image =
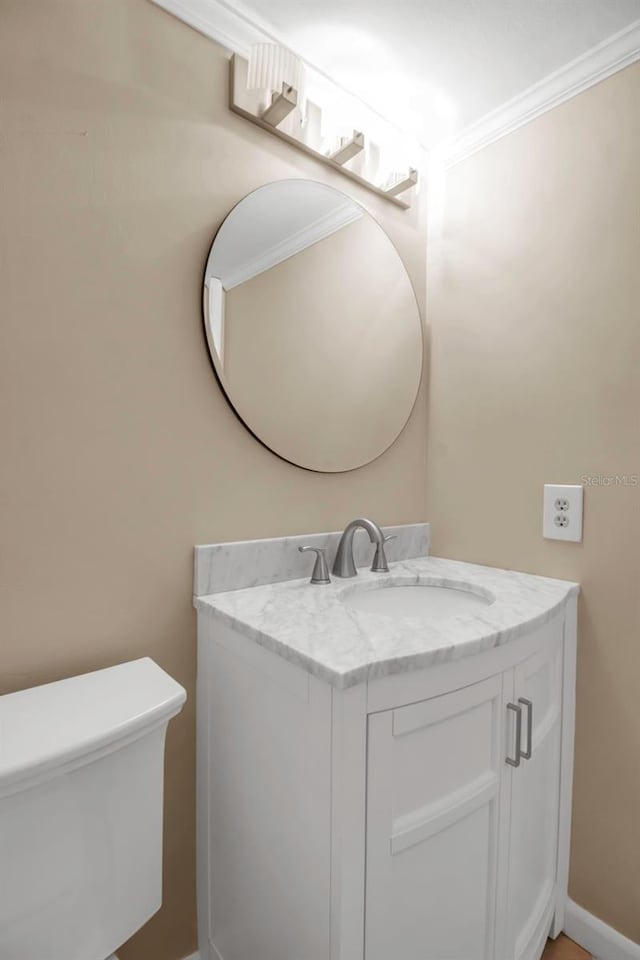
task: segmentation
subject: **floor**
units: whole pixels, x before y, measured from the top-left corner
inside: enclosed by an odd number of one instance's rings
[[[591,955],[584,950],[573,941],[562,934],[556,941],[549,940],[543,956],[542,960],[591,960]]]

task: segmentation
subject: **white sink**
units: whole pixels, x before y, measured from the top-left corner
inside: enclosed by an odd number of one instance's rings
[[[343,592],[342,599],[345,604],[353,609],[367,613],[397,618],[407,617],[437,620],[478,612],[492,603],[495,599],[487,592],[463,583],[455,583],[388,582],[374,585],[368,584],[349,588]]]

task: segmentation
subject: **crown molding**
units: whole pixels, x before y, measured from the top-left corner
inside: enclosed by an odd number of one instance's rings
[[[446,143],[438,145],[434,150],[449,168],[543,114],[640,59],[640,19],[613,35],[464,129],[456,136]]]
[[[224,289],[228,291],[260,274],[295,255],[315,243],[329,236],[363,216],[363,211],[352,202],[346,201],[336,208],[316,219],[300,230],[267,249],[257,257],[240,265],[231,273],[221,278]]]
[[[219,0],[150,0],[155,4],[162,8],[201,33],[234,53],[247,57],[253,43],[280,40],[257,23]]]

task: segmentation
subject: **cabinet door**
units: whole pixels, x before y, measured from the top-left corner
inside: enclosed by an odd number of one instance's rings
[[[505,956],[509,960],[523,960],[539,956],[548,932],[555,904],[559,807],[561,722],[562,639],[554,635],[541,651],[514,669],[514,700],[522,709],[521,756],[519,767],[511,767],[511,804],[507,906],[507,938]],[[523,757],[531,747],[531,758]],[[508,740],[512,743],[512,734],[508,734]]]
[[[494,948],[500,776],[503,764],[504,712],[501,675],[445,695],[368,717],[366,897],[365,960],[491,960]]]

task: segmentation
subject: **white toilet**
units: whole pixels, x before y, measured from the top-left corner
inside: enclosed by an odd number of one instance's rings
[[[0,959],[5,960],[105,960],[158,910],[161,904],[164,740],[169,719],[179,712],[186,698],[185,690],[150,659],[146,658],[0,697]]]

